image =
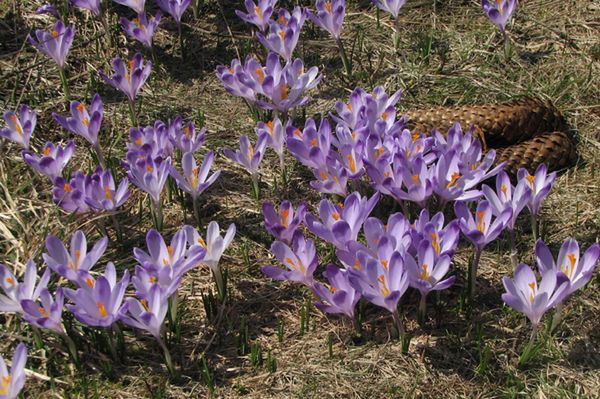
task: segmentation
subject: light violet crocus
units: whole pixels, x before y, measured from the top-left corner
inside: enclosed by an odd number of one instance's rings
[[[186,257],[187,243],[187,232],[183,229],[178,230],[172,238],[169,245],[166,244],[161,234],[156,229],[150,229],[146,236],[146,241],[148,253],[138,248],[134,248],[133,253],[135,258],[145,269],[155,272],[165,267],[170,267],[174,269],[186,269],[190,266],[192,267],[196,265],[194,258],[190,263]]]
[[[23,387],[26,379],[25,368],[27,360],[27,348],[23,343],[19,343],[16,348],[12,360],[11,367],[9,372],[4,358],[0,355],[0,394],[3,399],[16,399]]]
[[[132,284],[135,289],[135,295],[140,299],[145,299],[147,300],[150,295],[151,289],[154,285],[158,285],[165,296],[169,297],[177,291],[183,278],[183,274],[176,273],[171,267],[165,267],[159,270],[150,270],[140,265],[136,265],[134,274],[132,277]]]
[[[28,37],[28,42],[38,50],[54,60],[61,70],[64,69],[67,56],[73,41],[75,30],[73,26],[66,27],[62,21],[58,20],[51,32],[40,30],[35,30],[35,40],[30,34]]]
[[[371,198],[363,197],[357,192],[354,192],[345,199],[343,204],[337,205],[328,200],[324,199],[319,203],[319,214],[320,220],[309,213],[305,216],[305,222],[308,229],[314,234],[328,242],[333,244],[339,249],[344,250],[350,241],[355,241],[362,226],[379,200],[379,193],[375,193]]]
[[[330,263],[323,274],[328,282],[328,287],[320,283],[314,283],[312,287],[313,292],[319,297],[320,301],[314,302],[315,307],[326,313],[335,314],[343,314],[354,320],[354,314],[356,305],[361,298],[361,294],[351,285],[349,278],[349,272]]]
[[[182,118],[180,114],[173,121],[169,120],[167,125],[169,137],[173,145],[183,153],[189,152],[194,153],[198,151],[202,146],[205,140],[206,134],[206,129],[202,128],[198,131],[197,131],[194,123],[190,121],[184,127],[182,124]]]
[[[72,0],[70,1],[73,6],[78,8],[87,10],[91,12],[97,17],[100,17],[101,11],[101,1],[99,0]]]
[[[291,245],[294,237],[304,219],[306,210],[306,204],[302,203],[295,210],[290,202],[286,200],[281,203],[278,210],[269,202],[264,202],[262,206],[262,212],[264,219],[264,223],[266,230],[278,240],[288,245]]]
[[[505,32],[506,26],[518,4],[518,0],[481,0],[481,5],[484,12],[486,14],[493,24],[497,26],[503,34]]]
[[[155,162],[159,163],[163,160],[172,156],[174,148],[171,138],[169,126],[157,119],[153,125],[149,125],[145,127],[135,127],[130,129],[129,136],[130,141],[126,144],[128,149],[127,158],[128,162],[136,158],[141,159],[142,155],[150,157]]]
[[[36,10],[36,14],[40,15],[43,14],[49,14],[58,19],[60,18],[60,16],[57,9],[54,5],[50,4],[45,4],[41,6]]]
[[[332,37],[336,40],[340,38],[342,26],[344,21],[345,13],[345,0],[317,0],[315,5],[316,7],[316,13],[314,13],[308,9],[306,11],[308,18],[316,25],[330,33]]]
[[[69,141],[64,147],[56,146],[52,142],[47,142],[43,148],[39,156],[30,151],[23,151],[22,156],[25,162],[33,168],[53,181],[57,177],[61,175],[62,171],[71,159],[75,149],[75,145],[73,141]]]
[[[444,255],[453,256],[458,244],[460,232],[459,225],[457,220],[452,220],[444,227],[444,214],[439,212],[430,218],[429,213],[427,209],[423,209],[417,218],[411,226],[410,233],[411,239],[411,243],[409,251],[412,255],[417,255],[419,247],[423,241],[427,241],[434,249],[436,258]]]
[[[191,4],[191,0],[156,0],[157,5],[165,12],[172,16],[176,21],[179,25],[181,23],[181,19],[183,14]]]
[[[0,137],[3,137],[20,145],[23,149],[28,150],[31,137],[36,125],[37,119],[36,111],[28,109],[28,106],[23,104],[19,109],[18,114],[9,111],[4,113],[4,119],[8,127],[0,129]]]
[[[278,17],[275,21],[269,21],[269,31],[266,36],[259,32],[255,35],[261,44],[270,51],[277,53],[287,62],[291,62],[292,56],[300,35],[301,30],[305,21],[306,17],[305,11],[300,7],[295,7],[292,13],[284,9],[280,9]]]
[[[334,156],[328,156],[324,166],[312,170],[313,174],[317,180],[310,181],[310,186],[315,190],[321,193],[339,195],[343,197],[347,195],[348,171],[340,161]]]
[[[60,176],[56,177],[53,182],[52,196],[55,203],[64,210],[71,213],[82,214],[89,212],[90,208],[85,201],[85,193],[86,187],[85,182],[87,176],[79,171],[77,171],[72,174],[68,180]]]
[[[194,203],[195,216],[198,220],[197,200],[201,194],[213,184],[220,175],[220,170],[215,171],[209,178],[210,169],[213,163],[214,157],[214,152],[210,151],[206,155],[201,165],[197,165],[193,153],[187,152],[183,154],[181,161],[183,176],[177,169],[171,165],[169,169],[169,173],[175,180],[179,188],[191,195]]]
[[[519,169],[517,173],[518,182],[525,180],[532,192],[527,205],[531,215],[532,228],[534,236],[534,240],[538,238],[538,225],[537,218],[539,214],[542,202],[546,199],[556,180],[556,172],[547,173],[547,166],[542,163],[537,168],[533,176],[524,168]]]
[[[124,204],[129,197],[130,193],[128,189],[129,181],[125,177],[117,187],[111,171],[105,170],[99,166],[92,175],[87,176],[85,182],[85,202],[92,208],[99,211],[103,210],[110,211],[114,210]]]
[[[252,145],[246,135],[242,135],[240,138],[240,148],[235,151],[235,152],[229,149],[224,149],[224,155],[231,160],[239,164],[247,170],[252,175],[258,174],[259,167],[264,155],[267,142],[267,138],[264,136],[258,138],[255,146]]]
[[[159,25],[162,15],[159,10],[156,15],[156,16],[148,18],[145,13],[141,13],[131,21],[124,17],[120,18],[120,22],[123,30],[128,36],[138,41],[148,48],[152,48],[152,42],[155,32]]]
[[[137,13],[139,14],[144,12],[145,0],[113,0],[114,2],[128,7],[132,9]]]
[[[40,303],[33,300],[27,299],[21,300],[21,305],[24,312],[23,317],[26,321],[36,327],[50,330],[60,335],[66,335],[62,323],[62,316],[64,300],[64,295],[62,287],[57,287],[54,299],[47,288],[41,290],[39,299]]]
[[[401,8],[405,5],[406,0],[373,0],[373,3],[380,9],[389,13],[396,19],[397,19]]]
[[[108,262],[104,275],[97,277],[93,283],[93,287],[80,288],[76,290],[69,289],[65,289],[65,295],[74,303],[66,305],[67,309],[81,322],[89,326],[100,327],[109,327],[120,319],[120,315],[123,311],[123,300],[126,288],[129,282],[129,272],[126,270],[121,280],[117,284],[116,277],[116,272],[113,262]]]
[[[475,219],[464,202],[460,201],[455,203],[454,210],[457,217],[460,229],[465,236],[473,245],[475,249],[475,254],[473,262],[469,270],[469,293],[470,299],[473,299],[478,265],[483,248],[499,236],[506,226],[512,215],[512,209],[508,208],[492,221],[493,212],[488,201],[484,200],[478,203],[475,213]]]
[[[282,171],[285,166],[284,154],[285,148],[285,129],[279,118],[275,117],[274,119],[266,123],[262,122],[258,122],[256,128],[257,137],[266,136],[267,138],[267,146],[273,149],[279,158]]]
[[[108,237],[103,237],[97,241],[89,252],[87,250],[87,240],[83,231],[79,230],[73,234],[70,244],[70,251],[68,251],[63,243],[58,237],[51,235],[47,237],[45,242],[47,253],[42,254],[43,259],[48,267],[58,274],[73,282],[79,281],[78,271],[82,270],[88,272],[97,262],[106,250],[108,242]]]
[[[256,25],[262,33],[264,32],[266,27],[269,22],[277,0],[258,0],[256,3],[251,0],[245,0],[244,4],[246,9],[247,13],[239,10],[235,10],[236,15],[241,19],[248,23]]]
[[[0,285],[5,295],[0,294],[0,311],[5,312],[10,312],[23,313],[20,301],[27,299],[35,301],[39,298],[41,291],[47,287],[51,274],[50,268],[46,268],[39,281],[36,286],[37,268],[34,262],[31,259],[27,262],[23,276],[23,281],[19,282],[14,274],[4,265],[0,264]]]
[[[100,75],[105,82],[124,93],[128,98],[132,105],[135,101],[137,95],[149,76],[152,68],[152,61],[144,62],[142,55],[140,53],[136,53],[131,60],[126,63],[120,58],[114,58],[111,63],[114,71],[110,78],[101,70]]]
[[[129,167],[127,173],[130,181],[140,189],[149,194],[154,204],[160,204],[160,197],[169,174],[168,172],[171,162],[170,157],[160,163],[155,161],[149,156],[139,158],[135,153],[129,153],[127,158]]]
[[[271,251],[275,257],[289,270],[286,270],[276,266],[268,265],[261,267],[261,271],[268,277],[275,280],[286,280],[303,284],[309,287],[313,286],[313,274],[318,264],[316,249],[313,240],[305,238],[302,234],[298,234],[294,239],[291,247],[280,241],[275,241],[271,247]]]
[[[332,138],[330,121],[326,118],[322,119],[317,130],[316,122],[311,118],[307,119],[303,129],[296,128],[290,125],[286,129],[286,141],[288,149],[295,158],[304,165],[312,169],[326,169],[327,165],[327,157],[330,155]]]

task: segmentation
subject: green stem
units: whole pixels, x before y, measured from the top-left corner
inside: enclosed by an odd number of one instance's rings
[[[348,77],[352,76],[352,66],[348,58],[343,45],[341,38],[337,38],[336,41],[339,49],[340,57],[341,57],[344,68]]]
[[[418,311],[417,314],[417,318],[418,322],[421,326],[425,324],[426,316],[427,301],[426,300],[427,296],[423,294],[421,294]]]
[[[513,229],[509,229],[509,236],[511,248],[510,257],[513,268],[516,268],[518,262],[516,242],[515,235],[515,230]]]
[[[220,267],[217,264],[217,267],[213,268],[212,269],[213,277],[215,281],[215,283],[217,287],[217,291],[219,299],[222,303],[224,302],[226,295],[226,286],[223,274]]]
[[[130,118],[133,127],[137,127],[138,126],[138,122],[135,104],[135,101],[131,100],[128,101]]]
[[[480,261],[481,254],[482,250],[476,247],[474,259],[469,270],[469,281],[468,285],[470,302],[472,303],[474,296],[476,281],[478,265]]]
[[[181,52],[181,55],[182,59],[185,59],[185,52],[183,40],[182,31],[182,25],[180,21],[178,24],[178,32],[179,44]]]
[[[512,57],[512,52],[513,54],[511,41],[506,31],[503,32],[504,38],[504,53],[506,60],[506,61],[510,61]]]
[[[157,340],[163,351],[164,356],[165,358],[165,362],[170,375],[174,380],[177,376],[177,373],[175,368],[174,367],[171,355],[163,339],[159,338],[157,338]]]
[[[158,202],[152,201],[153,205],[153,220],[156,230],[161,231],[162,231],[163,223],[163,218],[161,201],[159,200]]]
[[[121,228],[115,213],[111,213],[111,218],[115,232],[118,241],[121,242],[123,241],[123,237]]]
[[[198,199],[193,196],[192,195],[193,210],[196,224],[200,227],[200,219]]]
[[[70,354],[74,364],[78,369],[80,366],[80,361],[78,353],[76,346],[74,342],[66,333],[62,333],[61,336],[67,345]]]
[[[404,338],[405,334],[405,330],[398,311],[397,308],[392,314],[394,323],[397,329],[399,334],[399,338],[402,340]]]
[[[394,27],[395,31],[393,36],[394,46],[394,50],[397,51],[399,47],[400,41],[400,15],[398,15],[398,16],[394,21]]]
[[[257,202],[260,201],[260,193],[259,178],[258,173],[253,173],[252,176],[252,192],[253,196]]]
[[[103,152],[99,143],[96,143],[93,147],[94,150],[98,159],[98,161],[100,165],[103,169],[106,169],[106,166],[103,154]]]
[[[560,323],[562,321],[563,313],[563,305],[564,304],[560,303],[556,306],[552,319],[551,327],[550,328],[550,333],[552,333]]]
[[[531,216],[531,224],[533,236],[535,241],[537,241],[539,236],[538,225],[536,215],[532,213]]]
[[[59,73],[61,81],[62,84],[66,102],[68,102],[70,97],[70,93],[68,80],[67,80],[65,72],[63,68],[59,68]]]

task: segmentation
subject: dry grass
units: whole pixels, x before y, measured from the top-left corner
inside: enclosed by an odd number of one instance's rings
[[[224,174],[207,194],[201,210],[203,221],[236,222],[239,236],[223,261],[231,276],[231,297],[217,325],[207,322],[199,293],[212,285],[207,270],[193,270],[182,285],[186,305],[181,342],[173,346],[174,357],[184,370],[181,380],[169,383],[159,350],[150,337],[129,332],[127,363],[115,365],[112,373],[101,372],[102,354],[83,344],[90,396],[123,398],[144,397],[201,397],[209,394],[201,380],[201,354],[205,354],[217,384],[216,397],[348,397],[365,398],[418,397],[597,397],[600,393],[600,280],[596,276],[586,289],[570,298],[565,309],[568,315],[539,360],[522,369],[515,363],[530,330],[521,317],[501,306],[501,277],[511,272],[504,244],[486,251],[482,260],[480,301],[473,322],[467,321],[457,304],[461,284],[444,294],[424,329],[415,324],[415,296],[405,300],[410,333],[414,336],[408,355],[401,354],[400,344],[391,338],[386,313],[367,307],[365,327],[375,335],[368,342],[354,343],[351,327],[346,321],[311,311],[309,332],[299,336],[300,310],[308,293],[292,285],[273,283],[259,274],[258,267],[269,262],[269,236],[263,231],[257,205],[251,198],[249,177],[221,156],[215,161]],[[565,114],[580,140],[581,163],[560,177],[543,209],[543,237],[556,249],[567,236],[574,236],[585,248],[598,239],[600,192],[597,176],[600,130],[600,5],[593,1],[567,0],[523,0],[511,32],[517,55],[509,62],[503,57],[501,37],[480,12],[477,1],[440,0],[436,1],[409,1],[402,18],[402,40],[398,54],[391,47],[391,23],[382,15],[378,24],[374,9],[365,2],[351,4],[343,38],[352,50],[358,81],[349,83],[343,77],[333,44],[315,29],[307,28],[299,49],[307,64],[320,66],[326,76],[305,113],[326,115],[338,98],[345,98],[357,84],[369,89],[384,84],[388,91],[404,89],[401,110],[422,106],[497,102],[532,94],[553,101]],[[233,13],[239,2],[211,3],[203,6],[202,19],[185,23],[188,59],[181,61],[172,22],[165,20],[157,37],[155,69],[142,97],[142,123],[174,117],[178,112],[193,120],[203,111],[208,131],[206,148],[218,150],[236,145],[239,134],[252,134],[253,119],[241,101],[226,94],[214,76],[215,66],[259,48]],[[105,216],[76,218],[63,213],[51,202],[48,183],[25,167],[15,146],[2,144],[0,164],[0,244],[3,262],[21,270],[28,257],[41,261],[44,237],[50,233],[66,237],[79,228],[98,238],[106,227],[111,235],[110,220]],[[0,7],[0,108],[13,109],[21,101],[40,110],[34,145],[67,137],[50,118],[51,111],[65,112],[56,68],[24,42],[29,29],[50,26],[50,17],[34,15],[39,1],[4,1]],[[109,59],[138,47],[119,36],[118,46],[106,49],[98,22],[77,12],[69,18],[78,25],[75,47],[69,58],[72,93],[78,99],[100,91],[105,101],[106,114],[101,141],[117,160],[124,151],[113,143],[129,129],[124,98],[98,81],[97,70],[107,68]],[[28,380],[26,394],[32,397],[85,397],[81,375],[65,365],[60,343],[48,336],[46,349],[31,350],[28,367],[39,375]],[[132,246],[144,246],[144,234],[151,224],[147,214],[140,217],[141,195],[136,194],[119,216],[126,233],[124,242],[113,241],[102,261],[114,260],[120,269],[133,268]],[[295,168],[289,188],[274,190],[275,157],[266,159],[262,187],[265,199],[309,200],[313,205],[319,197],[308,189],[306,172]],[[277,359],[277,371],[269,373],[265,367],[253,368],[247,355],[238,355],[235,340],[242,318],[248,321],[250,340]],[[17,339],[33,347],[31,331],[12,316],[3,316],[2,353],[10,353]],[[165,230],[168,236],[185,221],[180,204],[168,205]],[[533,263],[533,238],[525,231],[519,243],[521,261]],[[454,267],[462,282],[471,251],[465,244],[455,258]],[[93,166],[82,141],[78,139],[79,151],[72,164],[88,170]],[[284,342],[277,341],[278,324],[284,323]],[[328,357],[328,336],[333,340],[333,357]],[[433,36],[430,54],[426,52],[428,34]]]

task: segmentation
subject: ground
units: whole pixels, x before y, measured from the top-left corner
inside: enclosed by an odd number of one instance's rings
[[[215,186],[204,195],[201,207],[203,226],[216,219],[222,227],[234,222],[239,231],[222,262],[229,272],[230,299],[212,321],[207,320],[201,294],[213,286],[207,269],[196,269],[187,276],[180,291],[184,301],[181,337],[170,344],[176,363],[183,367],[180,379],[170,382],[159,348],[149,335],[126,330],[127,353],[123,362],[113,364],[89,333],[79,344],[86,363],[82,372],[68,365],[61,341],[43,332],[45,345],[36,350],[31,330],[14,315],[2,315],[2,355],[8,356],[19,339],[27,343],[30,351],[27,367],[37,374],[28,378],[25,390],[26,397],[205,397],[212,388],[214,397],[286,398],[339,397],[374,398],[405,397],[593,397],[600,395],[600,279],[597,274],[585,289],[572,296],[565,305],[566,318],[535,360],[519,367],[518,358],[531,330],[522,316],[501,305],[502,277],[512,273],[505,241],[487,248],[482,258],[479,297],[474,316],[467,318],[458,301],[472,249],[463,241],[452,266],[460,282],[430,307],[429,319],[423,328],[415,322],[416,294],[403,300],[408,330],[413,337],[407,355],[392,332],[388,314],[368,306],[365,310],[365,327],[372,337],[357,342],[349,321],[324,315],[311,306],[307,317],[301,316],[311,293],[291,284],[273,282],[263,276],[258,268],[273,261],[269,257],[270,236],[264,231],[258,203],[250,195],[250,176],[220,155],[223,148],[235,148],[240,134],[254,135],[252,115],[242,101],[227,94],[214,75],[215,67],[252,52],[263,54],[248,25],[239,21],[232,10],[243,7],[241,2],[217,0],[201,5],[200,19],[184,16],[185,59],[181,59],[174,22],[166,17],[156,38],[153,73],[141,96],[141,122],[147,124],[181,115],[197,122],[203,119],[208,132],[205,149],[217,150],[216,166],[223,171]],[[501,34],[487,21],[476,0],[409,1],[402,11],[399,51],[393,51],[391,20],[365,1],[350,3],[342,37],[354,64],[355,78],[344,78],[333,41],[308,22],[297,51],[309,66],[317,65],[325,76],[305,111],[307,116],[328,114],[337,99],[346,99],[353,88],[384,86],[389,93],[402,88],[401,111],[431,105],[472,104],[505,101],[530,95],[552,101],[564,113],[579,141],[579,165],[561,174],[542,210],[542,238],[556,251],[564,239],[572,235],[584,249],[597,240],[600,223],[600,188],[596,176],[600,146],[600,4],[590,0],[534,0],[521,2],[510,31],[515,53],[510,60],[504,56]],[[112,241],[100,264],[113,260],[120,271],[133,268],[132,246],[143,247],[145,233],[151,225],[143,194],[136,192],[117,216],[126,236],[117,241],[108,216],[76,217],[65,214],[52,203],[48,181],[27,168],[14,145],[2,143],[0,165],[0,261],[20,271],[29,257],[40,263],[47,233],[63,238],[82,228],[93,242],[107,231]],[[52,17],[35,15],[39,1],[6,1],[0,5],[0,109],[9,110],[24,102],[40,112],[33,142],[38,148],[47,140],[63,140],[70,136],[51,119],[51,112],[66,112],[57,67],[26,43],[26,36],[33,28],[49,28]],[[116,42],[108,46],[100,24],[88,14],[73,11],[68,19],[78,27],[67,70],[73,99],[87,98],[99,91],[105,102],[106,114],[100,139],[120,179],[124,173],[118,166],[129,127],[125,97],[104,85],[96,72],[109,69],[109,59],[139,50],[148,57],[152,56],[118,32],[116,13],[132,17],[130,10],[110,4]],[[271,153],[264,162],[261,187],[263,200],[308,200],[311,212],[320,197],[308,188],[309,173],[287,158],[293,170],[288,188],[275,184],[278,162]],[[164,232],[168,237],[185,222],[191,223],[191,206],[173,202],[167,205]],[[519,260],[533,265],[533,241],[526,217],[520,224]],[[77,138],[78,152],[71,164],[88,171],[94,167],[83,140]],[[250,354],[240,352],[240,341],[262,349],[264,361],[253,367]],[[277,368],[266,366],[269,350]],[[301,319],[309,321],[302,335]]]

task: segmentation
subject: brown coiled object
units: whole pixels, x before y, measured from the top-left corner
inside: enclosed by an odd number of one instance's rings
[[[574,138],[566,132],[566,124],[561,112],[551,104],[535,99],[528,98],[507,104],[493,105],[474,105],[413,110],[408,112],[409,126],[413,132],[429,132],[433,127],[442,132],[446,131],[457,121],[465,128],[473,124],[478,132],[483,132],[487,149],[495,149],[497,153],[496,162],[508,161],[505,170],[510,174],[515,175],[517,170],[522,167],[533,173],[539,164],[546,163],[550,170],[559,170],[570,166],[577,161],[576,144]]]

